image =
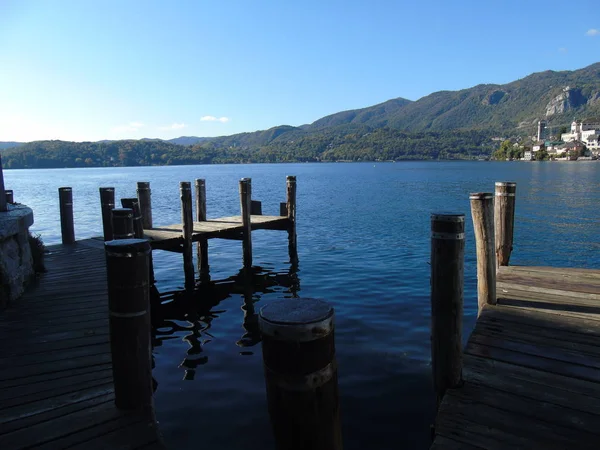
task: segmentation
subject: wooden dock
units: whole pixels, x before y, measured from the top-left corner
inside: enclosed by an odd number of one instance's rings
[[[90,239],[67,246],[50,246],[46,259],[47,273],[43,274],[14,305],[0,314],[0,337],[2,344],[0,355],[0,449],[46,448],[103,449],[163,449],[152,411],[140,412],[122,412],[115,408],[110,348],[105,255],[102,240]]]
[[[497,278],[497,305],[484,305],[464,352],[463,363],[463,386],[447,390],[440,405],[435,423],[435,435],[432,449],[600,449],[600,270],[535,267],[501,266]]]

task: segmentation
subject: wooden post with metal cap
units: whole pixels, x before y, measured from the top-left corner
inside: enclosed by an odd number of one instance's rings
[[[185,285],[186,289],[193,289],[195,284],[193,260],[193,248],[192,244],[193,226],[192,193],[190,182],[180,182],[181,215],[182,221],[183,253],[183,257],[185,281]]]
[[[59,193],[59,203],[61,227],[61,232],[62,242],[64,245],[73,244],[75,241],[73,214],[73,204],[72,187],[61,187],[58,189]]]
[[[112,215],[112,211],[115,206],[115,189],[112,187],[100,187],[99,190],[100,195],[101,209],[103,228],[103,232],[104,240],[107,241],[113,240]]]
[[[261,333],[268,406],[278,450],[342,450],[342,444],[338,392],[337,369],[335,358],[334,331],[334,309],[321,299],[296,298],[272,302],[262,308],[259,315],[259,325]]]
[[[134,237],[140,239],[144,238],[142,218],[140,207],[138,198],[121,198],[121,204],[123,208],[131,208],[133,215],[133,225]]]
[[[150,183],[148,182],[137,182],[137,194],[140,206],[140,212],[141,210],[143,229],[151,229],[153,226]]]
[[[239,188],[242,224],[243,226],[242,236],[243,242],[243,262],[244,268],[250,268],[252,265],[252,249],[251,226],[251,178],[242,178],[239,182]]]
[[[516,182],[495,182],[495,189],[494,217],[495,239],[495,247],[497,266],[508,266],[513,246],[514,219],[515,213]]]
[[[496,263],[494,229],[494,195],[491,193],[471,193],[470,198],[472,218],[476,242],[477,266],[478,315],[482,310],[486,304],[496,305]]]
[[[438,408],[446,389],[459,387],[462,382],[462,330],[464,270],[464,214],[444,213],[433,213],[431,217],[431,338],[432,366],[436,403]]]
[[[113,378],[115,394],[115,403],[118,408],[128,410],[152,407],[152,397],[153,393],[150,331],[149,274],[148,260],[151,249],[148,241],[140,239],[112,240],[105,243],[107,273],[110,331]]]
[[[205,282],[210,281],[208,253],[208,239],[200,238],[197,244],[197,260],[199,276],[201,282]],[[206,185],[204,179],[195,179],[196,207],[196,222],[202,222],[207,220],[206,205]]]
[[[288,251],[291,264],[298,264],[297,245],[296,222],[296,176],[286,176],[286,205],[284,212],[283,207],[281,213],[285,212],[289,220],[290,221],[288,231]]]
[[[122,239],[132,239],[135,235],[133,225],[133,210],[130,208],[113,208],[112,213],[112,217],[113,239],[117,240]]]

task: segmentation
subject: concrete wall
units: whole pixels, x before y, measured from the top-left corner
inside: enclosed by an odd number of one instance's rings
[[[0,309],[5,307],[23,294],[25,286],[34,273],[32,255],[30,246],[28,229],[33,223],[33,213],[31,209],[23,205],[9,205],[7,212],[0,212]]]

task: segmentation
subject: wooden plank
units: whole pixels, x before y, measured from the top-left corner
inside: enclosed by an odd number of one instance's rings
[[[133,449],[142,447],[148,445],[158,443],[157,438],[158,434],[155,423],[147,418],[142,418],[143,419],[129,424],[126,427],[117,429],[111,432],[104,432],[104,434],[98,435],[98,438],[88,441],[84,441],[70,448],[73,450],[99,450],[121,448]],[[100,427],[95,427],[94,432],[98,432]]]
[[[22,388],[24,386],[29,386],[41,384],[44,384],[50,381],[57,380],[67,377],[76,375],[80,375],[98,371],[104,369],[111,368],[111,362],[97,365],[78,368],[65,372],[40,373],[26,377],[8,380],[0,382],[0,389]]]
[[[458,441],[444,436],[438,435],[431,446],[429,450],[473,450],[482,449],[482,447],[478,447],[474,445],[467,443]]]
[[[596,269],[574,268],[568,268],[545,266],[524,266],[512,265],[499,268],[499,276],[501,276],[505,273],[517,273],[530,274],[528,273],[551,276],[549,275],[566,276],[582,276],[589,277],[593,279],[596,279],[600,278],[600,270]]]
[[[38,367],[44,363],[63,361],[66,353],[60,352],[44,352],[42,353],[25,354],[8,358],[0,359],[0,377],[6,368],[26,367],[30,365],[34,365]],[[73,358],[110,353],[110,345],[107,339],[99,343],[68,349],[68,354],[69,358]]]
[[[497,295],[500,297],[507,297],[511,298],[514,292],[526,292],[538,294],[548,294],[551,296],[562,296],[571,297],[575,299],[579,299],[600,300],[600,295],[594,292],[592,293],[587,292],[588,288],[583,292],[573,290],[561,289],[540,285],[534,285],[525,281],[521,283],[509,282],[501,282],[497,282]]]

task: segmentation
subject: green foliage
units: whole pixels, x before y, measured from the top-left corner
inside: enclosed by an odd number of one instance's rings
[[[537,152],[536,153],[536,160],[540,161],[544,161],[549,160],[549,155],[546,149],[544,147]]]
[[[42,273],[46,272],[46,270],[44,262],[45,246],[41,237],[39,234],[34,235],[30,232],[28,237],[33,261],[33,268],[36,273]]]

